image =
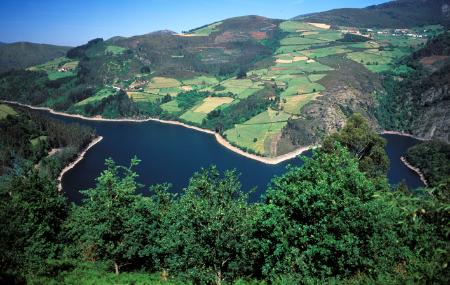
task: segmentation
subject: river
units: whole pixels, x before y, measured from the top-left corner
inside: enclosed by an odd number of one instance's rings
[[[282,174],[288,165],[301,165],[302,161],[298,157],[276,165],[268,165],[239,155],[217,143],[214,136],[179,126],[150,121],[137,123],[131,122],[117,122],[89,121],[46,113],[48,116],[69,123],[77,122],[95,128],[98,134],[104,137],[102,141],[94,146],[86,153],[85,158],[63,176],[62,182],[63,190],[70,201],[79,202],[81,198],[80,190],[95,187],[95,180],[104,168],[104,162],[106,158],[113,158],[117,164],[128,165],[132,157],[136,156],[143,161],[135,169],[139,176],[138,181],[147,186],[159,183],[168,182],[172,184],[172,191],[177,192],[186,187],[192,174],[204,167],[216,165],[219,170],[235,169],[241,174],[240,179],[244,191],[251,191],[250,201],[258,201],[264,193],[272,177]],[[388,142],[386,150],[390,159],[391,165],[388,175],[390,184],[396,184],[404,180],[410,189],[424,186],[418,175],[408,168],[400,161],[400,157],[405,154],[406,150],[420,141],[413,138],[396,135],[382,135]],[[310,156],[312,152],[306,152],[305,156]]]

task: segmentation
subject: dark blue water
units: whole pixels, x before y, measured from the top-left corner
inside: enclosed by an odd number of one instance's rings
[[[258,201],[266,189],[272,177],[283,173],[288,165],[301,165],[301,160],[297,158],[275,165],[269,165],[243,157],[229,150],[216,142],[214,136],[178,126],[152,122],[135,123],[129,122],[108,122],[88,121],[49,114],[49,116],[68,122],[76,122],[93,127],[104,139],[88,151],[84,159],[71,170],[65,174],[62,181],[63,189],[70,200],[76,202],[80,201],[80,195],[79,190],[95,186],[95,180],[104,168],[104,162],[106,158],[113,158],[117,164],[128,165],[132,156],[136,156],[143,161],[136,169],[140,176],[139,182],[146,185],[168,182],[172,184],[173,191],[178,192],[187,185],[192,174],[204,167],[216,165],[219,170],[235,169],[241,174],[240,179],[244,191],[254,190],[250,195],[251,201]],[[415,188],[423,185],[418,176],[402,164],[400,158],[410,146],[419,142],[412,138],[394,135],[384,135],[388,142],[387,151],[391,161],[391,168],[388,176],[391,183],[396,184],[404,180],[410,188]]]

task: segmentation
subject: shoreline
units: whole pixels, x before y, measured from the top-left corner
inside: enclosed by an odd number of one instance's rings
[[[409,162],[407,160],[404,156],[401,156],[400,159],[406,167],[413,171],[418,175],[419,175],[420,179],[425,185],[426,186],[428,186],[427,180],[422,172],[419,168],[415,167]]]
[[[68,117],[91,121],[116,122],[130,122],[139,123],[152,121],[164,124],[168,124],[180,126],[190,129],[209,134],[214,136],[217,142],[224,147],[242,156],[270,165],[275,165],[294,158],[306,151],[316,148],[318,146],[307,146],[301,147],[291,152],[275,157],[264,157],[246,152],[239,148],[232,145],[219,134],[213,131],[195,126],[192,126],[178,121],[170,120],[165,120],[156,118],[136,119],[116,119],[96,118],[75,114],[70,114],[53,110],[53,109],[46,107],[39,107],[21,103],[15,101],[1,100],[6,103],[13,104],[32,109],[46,111],[52,114]]]
[[[217,142],[224,147],[234,152],[247,158],[271,165],[275,165],[294,158],[307,151],[318,147],[320,146],[306,146],[300,147],[293,151],[276,157],[264,157],[246,152],[239,148],[234,146],[218,133],[210,130],[186,124],[178,121],[170,120],[165,120],[156,118],[136,119],[112,119],[88,117],[76,114],[72,114],[56,111],[48,107],[41,107],[29,105],[14,101],[0,100],[3,102],[17,105],[36,110],[41,110],[46,111],[52,114],[68,117],[91,121],[110,122],[130,122],[139,123],[152,121],[164,124],[168,124],[180,126],[190,129],[209,134],[214,135]],[[397,135],[409,137],[422,141],[427,141],[428,139],[415,136],[404,132],[383,130],[379,134]],[[417,172],[413,166],[409,164],[409,166],[405,164],[407,167]],[[425,180],[422,173],[421,180]]]
[[[397,135],[409,137],[422,141],[428,141],[430,140],[422,137],[418,137],[411,134],[405,133],[406,132],[392,131],[384,130],[379,134],[396,135]]]
[[[76,166],[84,157],[87,152],[94,146],[102,140],[104,138],[101,136],[99,136],[95,138],[82,150],[77,154],[77,158],[62,169],[57,179],[57,184],[58,182],[57,188],[60,193],[63,190],[62,185],[62,179],[65,174],[70,170]]]

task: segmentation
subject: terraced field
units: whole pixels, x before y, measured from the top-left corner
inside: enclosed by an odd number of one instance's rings
[[[201,27],[184,34],[174,35],[179,40],[190,40],[202,42],[202,46],[190,48],[180,46],[170,52],[170,59],[174,65],[174,70],[178,70],[179,62],[186,60],[191,65],[190,56],[195,55],[202,63],[221,64],[226,62],[234,51],[226,47],[227,43],[244,39],[246,34],[260,43],[265,40],[270,30],[277,26],[283,37],[277,40],[276,49],[260,61],[259,59],[244,68],[223,73],[217,72],[196,71],[193,64],[179,73],[170,71],[158,72],[147,61],[146,68],[134,73],[127,80],[114,77],[114,82],[102,89],[94,95],[75,104],[70,111],[76,112],[90,104],[94,105],[101,100],[115,94],[119,88],[125,91],[131,102],[136,103],[145,116],[147,110],[151,116],[179,120],[206,128],[214,129],[221,132],[231,143],[247,151],[266,156],[278,155],[278,144],[289,120],[308,120],[311,115],[307,108],[312,103],[324,102],[326,88],[341,68],[337,62],[349,63],[354,62],[361,66],[361,70],[374,73],[390,71],[400,74],[409,72],[409,68],[398,64],[398,60],[424,43],[427,39],[402,35],[391,35],[391,31],[373,29],[361,36],[361,31],[350,27],[333,27],[320,23],[310,23],[299,21],[284,21],[269,25],[260,30],[236,31],[232,25],[229,31],[222,31],[221,26],[226,22],[218,22]],[[113,42],[90,49],[85,53],[88,57],[100,54],[109,58],[108,73],[112,70],[118,74],[127,74],[126,69],[130,68],[129,59],[119,62],[129,54],[125,52],[129,47],[120,46]],[[78,70],[78,61],[63,57],[29,69],[46,71],[49,78],[53,80],[68,76],[75,76]],[[210,42],[216,43],[213,47],[205,43]],[[184,49],[189,50],[190,54],[184,54]]]

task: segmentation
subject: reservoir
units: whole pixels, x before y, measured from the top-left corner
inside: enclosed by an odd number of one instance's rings
[[[251,190],[250,201],[258,201],[265,192],[270,181],[274,176],[283,174],[289,165],[298,166],[302,164],[301,158],[295,158],[276,165],[270,165],[244,157],[220,145],[212,135],[179,126],[150,121],[146,122],[121,122],[91,121],[61,116],[45,112],[49,117],[61,120],[68,123],[78,123],[89,126],[95,129],[98,135],[103,136],[103,140],[90,149],[79,163],[64,175],[62,181],[63,190],[70,201],[79,202],[81,198],[80,190],[87,189],[95,186],[95,180],[104,168],[105,159],[112,158],[118,165],[129,165],[130,159],[135,156],[142,161],[135,169],[139,176],[138,181],[144,185],[143,194],[148,190],[148,186],[160,183],[168,183],[172,184],[171,192],[180,192],[188,183],[191,176],[202,168],[214,165],[221,171],[235,169],[240,175],[243,190],[247,192]],[[408,148],[420,142],[410,137],[395,135],[382,135],[388,142],[386,150],[390,160],[390,170],[388,176],[390,184],[397,184],[404,180],[410,189],[424,186],[418,175],[409,169],[400,161],[400,157],[405,154]],[[310,156],[312,152],[307,152],[303,155]]]

